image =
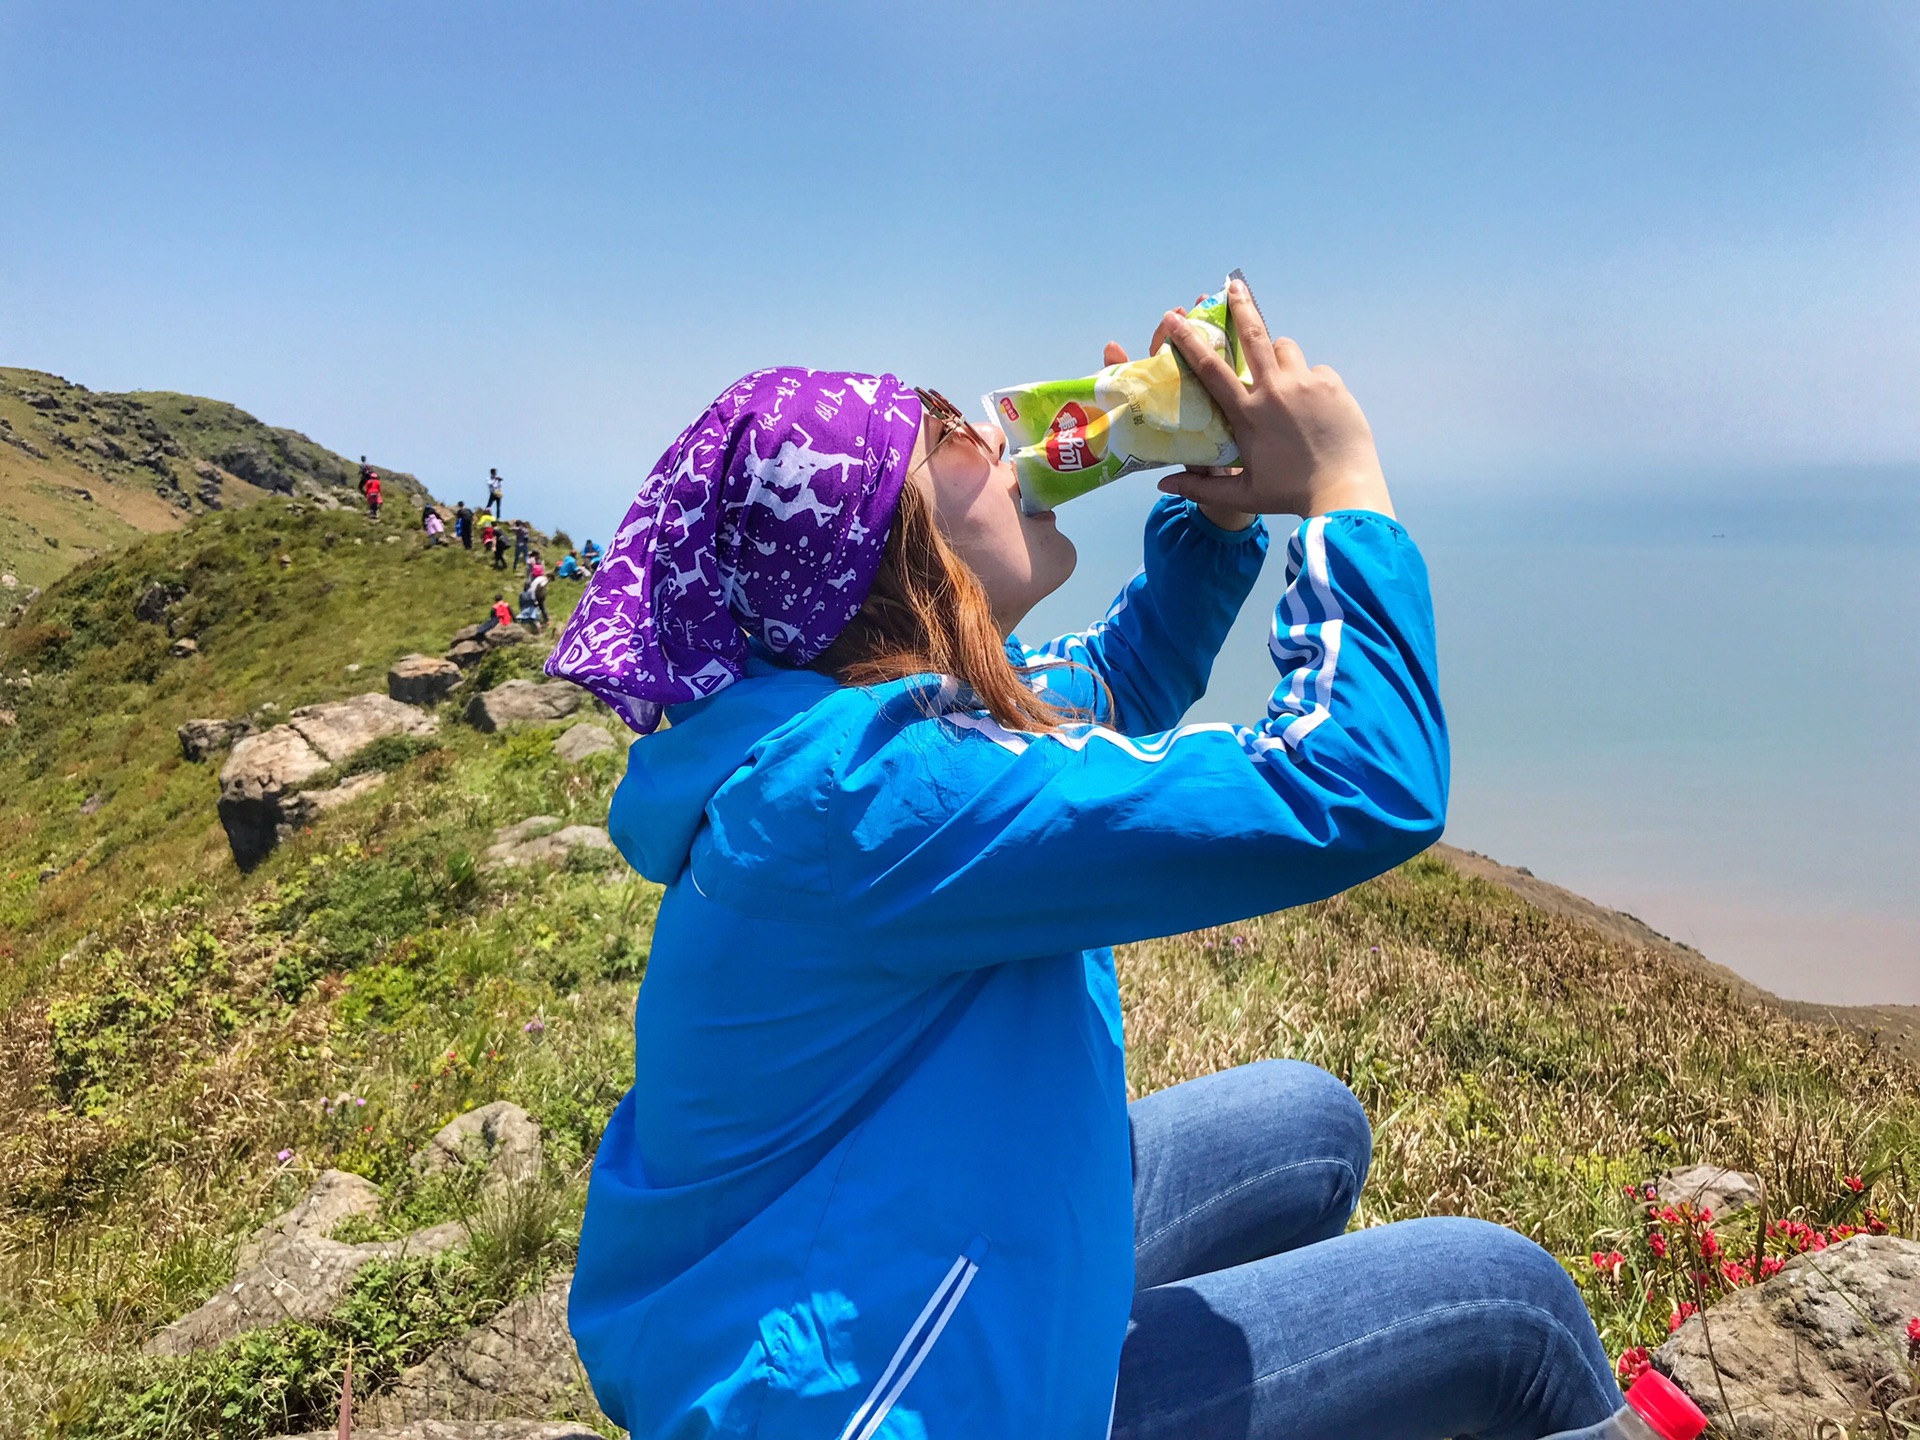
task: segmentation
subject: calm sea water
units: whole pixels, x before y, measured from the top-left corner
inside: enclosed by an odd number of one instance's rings
[[[1723,480],[1681,504],[1658,498],[1452,501],[1418,490],[1400,503],[1433,573],[1455,768],[1448,839],[1632,913],[1776,993],[1837,1003],[1920,1002],[1920,474],[1887,471],[1768,476],[1748,486]],[[1137,525],[1145,489],[1125,494],[1124,484],[1062,512],[1083,553],[1081,572],[1023,631],[1073,628],[1091,618],[1138,561]],[[1273,676],[1263,639],[1281,576],[1273,561],[1226,649],[1195,719],[1249,720],[1260,715]]]

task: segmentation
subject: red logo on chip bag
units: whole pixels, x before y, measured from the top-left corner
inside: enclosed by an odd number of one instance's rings
[[[998,403],[1001,410],[1010,422],[1017,422],[1019,418],[1019,412],[1010,396],[1001,396]]]
[[[1069,473],[1091,468],[1100,458],[1088,433],[1091,419],[1087,410],[1075,401],[1061,406],[1050,425],[1045,438],[1045,448],[1049,464],[1056,472]]]

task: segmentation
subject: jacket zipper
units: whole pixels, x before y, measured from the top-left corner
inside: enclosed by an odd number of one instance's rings
[[[978,1272],[988,1244],[984,1237],[978,1237],[958,1256],[905,1335],[871,1391],[841,1433],[838,1440],[871,1440],[929,1354]]]

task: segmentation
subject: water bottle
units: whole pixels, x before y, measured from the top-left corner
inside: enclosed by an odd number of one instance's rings
[[[1659,1372],[1647,1369],[1626,1391],[1626,1404],[1601,1424],[1574,1431],[1561,1432],[1544,1440],[1697,1440],[1708,1424],[1707,1417],[1681,1389]]]

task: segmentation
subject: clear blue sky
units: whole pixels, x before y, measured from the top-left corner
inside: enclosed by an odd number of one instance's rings
[[[1730,472],[1758,464],[1920,461],[1920,6],[1887,4],[1008,5],[223,4],[0,0],[0,357],[108,389],[165,387],[224,397],[348,453],[372,452],[454,499],[498,464],[535,520],[602,534],[664,443],[734,374],[766,362],[891,369],[967,400],[993,385],[1091,369],[1106,338],[1137,344],[1157,314],[1243,265],[1273,320],[1343,371],[1370,410],[1395,480],[1416,491],[1570,485],[1630,474]]]

